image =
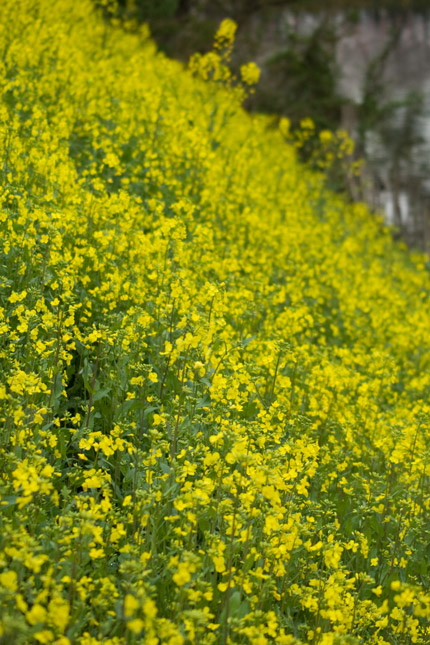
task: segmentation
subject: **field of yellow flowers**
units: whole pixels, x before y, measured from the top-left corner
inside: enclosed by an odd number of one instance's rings
[[[210,54],[192,57],[188,70],[157,52],[145,28],[105,20],[89,0],[2,0],[0,7],[0,335],[0,495],[0,642],[4,645],[234,644],[394,645],[430,642],[430,281],[425,259],[392,242],[389,232],[361,205],[350,205],[326,189],[323,176],[298,163],[285,120],[275,129],[267,117],[246,115],[240,104],[259,74],[254,64],[243,66],[240,79],[232,79],[227,63],[234,36],[234,22],[223,21]]]

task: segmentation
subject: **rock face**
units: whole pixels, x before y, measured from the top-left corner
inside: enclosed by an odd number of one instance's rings
[[[339,125],[347,130],[357,142],[359,154],[365,157],[367,164],[361,182],[359,193],[373,208],[384,211],[387,222],[401,229],[403,236],[413,245],[430,250],[430,13],[411,12],[398,14],[383,11],[373,12],[364,10],[356,13],[353,23],[345,13],[328,11],[295,13],[282,7],[274,7],[263,14],[252,14],[239,30],[239,46],[241,51],[258,62],[264,71],[268,69],[268,61],[282,54],[292,41],[292,37],[310,37],[323,24],[330,25],[336,34],[331,54],[337,69],[336,91],[345,99]],[[276,91],[282,94],[282,81]]]
[[[358,103],[362,100],[362,92],[366,71],[371,63],[382,51],[392,36],[394,30],[398,30],[398,37],[388,56],[384,71],[384,78],[393,92],[398,92],[400,96],[411,90],[422,90],[430,81],[430,16],[414,13],[400,19],[389,15],[388,13],[377,16],[365,11],[361,11],[356,26],[340,37],[337,48],[337,61],[342,72],[339,87],[342,93]]]
[[[356,125],[356,107],[362,104],[365,99],[365,90],[371,66],[380,59],[381,86],[384,96],[380,96],[379,100],[386,103],[398,101],[399,105],[389,116],[387,121],[367,133],[364,152],[369,161],[370,171],[373,176],[373,191],[368,191],[367,196],[373,206],[384,208],[388,222],[402,228],[407,239],[411,242],[429,250],[430,206],[430,16],[412,12],[400,19],[386,13],[378,16],[362,11],[354,29],[340,37],[336,51],[336,58],[341,73],[338,84],[340,93],[351,100],[352,109],[344,115],[344,125],[352,131]],[[416,104],[414,109],[411,100],[415,95]]]

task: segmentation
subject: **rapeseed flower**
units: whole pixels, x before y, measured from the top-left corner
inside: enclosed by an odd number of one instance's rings
[[[0,290],[1,432],[0,633],[5,641],[89,645],[131,643],[243,643],[326,644],[427,642],[430,605],[428,585],[429,431],[430,305],[426,259],[394,243],[380,220],[327,190],[323,173],[329,157],[351,152],[344,132],[319,134],[320,151],[312,169],[299,163],[296,150],[317,135],[309,118],[295,134],[285,118],[276,130],[268,116],[246,114],[240,105],[259,75],[255,64],[244,65],[238,81],[229,67],[236,27],[230,19],[221,23],[212,52],[193,58],[187,69],[157,52],[146,29],[117,23],[114,3],[105,3],[104,18],[90,0],[22,0],[19,13],[11,0],[0,4],[1,89],[0,96],[0,213],[2,274]]]

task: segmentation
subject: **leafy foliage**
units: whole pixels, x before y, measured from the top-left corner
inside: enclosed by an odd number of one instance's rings
[[[12,0],[0,3],[1,276],[0,306],[1,424],[0,637],[3,643],[109,644],[264,643],[341,645],[428,643],[430,607],[429,578],[429,284],[423,256],[408,254],[362,205],[350,205],[326,189],[323,174],[299,163],[284,120],[276,131],[266,116],[246,114],[240,106],[259,72],[253,64],[245,65],[238,80],[227,66],[235,32],[232,21],[222,22],[212,53],[192,59],[189,70],[157,53],[145,27],[131,33],[103,21],[89,0],[23,0],[18,13]]]

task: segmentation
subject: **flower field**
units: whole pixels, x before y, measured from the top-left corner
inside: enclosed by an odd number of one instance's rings
[[[227,62],[234,38],[234,22],[223,21],[210,54],[193,57],[187,69],[157,52],[145,27],[106,21],[89,0],[2,0],[0,7],[0,405],[0,644],[5,645],[233,644],[330,645],[430,643],[430,282],[426,259],[393,242],[384,225],[360,204],[351,205],[326,189],[323,175],[299,163],[284,119],[276,129],[269,117],[246,114],[240,105],[259,75],[253,64],[243,66],[241,79],[232,79]]]

